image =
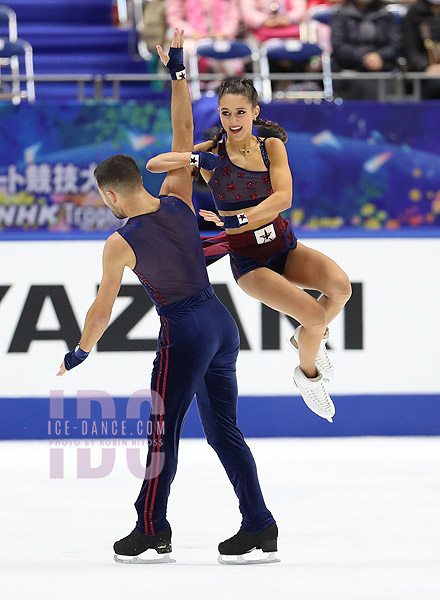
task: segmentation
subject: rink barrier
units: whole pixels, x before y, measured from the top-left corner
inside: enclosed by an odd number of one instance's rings
[[[337,413],[333,425],[311,413],[298,396],[244,396],[239,399],[238,424],[246,437],[335,437],[358,436],[427,436],[440,435],[440,395],[436,394],[404,395],[333,395]],[[126,418],[127,398],[115,398],[115,416],[111,419],[103,419],[99,403],[92,403],[90,417],[86,420],[77,418],[77,403],[75,398],[65,398],[63,419],[50,419],[49,398],[0,398],[0,440],[89,439],[121,438],[136,439],[145,438],[147,433],[148,413],[145,406],[138,421]],[[194,400],[187,415],[183,430],[183,438],[202,438],[203,433]]]

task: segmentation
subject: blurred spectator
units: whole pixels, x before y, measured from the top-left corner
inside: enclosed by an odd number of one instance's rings
[[[408,62],[408,70],[413,71],[419,71],[438,75],[438,79],[426,80],[422,82],[422,97],[426,99],[440,99],[440,0],[419,0],[409,10],[402,23],[404,49]]]
[[[167,0],[167,14],[169,26],[173,28],[185,29],[185,46],[188,39],[197,39],[208,37],[219,39],[235,39],[238,34],[240,22],[240,16],[238,3],[233,0]]]
[[[316,39],[319,46],[326,52],[331,53],[332,48],[331,45],[331,31],[330,24],[331,16],[327,22],[314,21],[314,24],[316,32]],[[343,0],[307,0],[307,10],[308,18],[313,19],[314,12],[320,9],[327,10],[329,11],[329,16],[331,11],[336,11],[343,4]]]
[[[390,71],[396,67],[396,60],[399,53],[401,42],[400,28],[393,15],[386,11],[383,3],[379,0],[346,0],[345,4],[334,15],[331,22],[332,33],[331,38],[333,50],[332,57],[332,65],[333,71],[352,70],[363,72],[369,72]],[[349,99],[377,99],[377,81],[357,80],[351,80],[344,82],[335,82],[335,90],[343,97]]]
[[[307,0],[281,0],[276,2],[268,0],[240,0],[242,14],[244,23],[254,41],[263,42],[272,38],[300,38],[300,24],[307,20]],[[275,60],[269,59],[270,71],[278,73],[303,72],[307,65],[295,63],[293,69],[291,61],[285,60]],[[289,80],[273,81],[274,91],[283,91],[291,85]]]
[[[165,43],[167,30],[166,15],[166,0],[149,0],[143,2],[143,14],[144,28],[142,34],[142,36],[147,45],[149,51],[156,57],[156,45],[158,44],[162,45]]]
[[[267,0],[240,0],[244,23],[256,38],[261,42],[271,38],[299,38],[299,24],[306,19],[307,9],[307,5],[306,0],[287,0],[275,2]]]
[[[194,51],[198,39],[209,38],[213,40],[233,40],[238,37],[241,23],[240,18],[239,4],[238,0],[167,0],[167,18],[169,27],[174,28],[184,29],[185,33],[185,63],[188,70],[189,64],[188,55]],[[202,59],[199,63],[200,72],[209,70],[208,65],[215,72],[225,73],[229,75],[236,75],[243,72],[243,62],[239,58],[218,63],[214,60]]]

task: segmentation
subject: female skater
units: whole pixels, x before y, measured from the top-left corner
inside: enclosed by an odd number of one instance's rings
[[[222,128],[213,140],[197,145],[196,150],[217,153],[221,160],[214,172],[201,169],[201,174],[210,187],[220,217],[209,211],[199,211],[202,217],[225,228],[229,243],[232,272],[241,289],[264,304],[295,319],[301,324],[295,331],[290,341],[293,347],[299,351],[300,365],[294,372],[294,380],[304,400],[312,411],[331,422],[335,409],[323,382],[334,374],[325,346],[328,335],[328,325],[341,311],[351,295],[351,287],[348,277],[333,260],[297,241],[289,224],[279,213],[290,208],[292,201],[292,179],[285,147],[287,136],[286,131],[276,124],[263,121],[259,116],[258,95],[250,79],[233,78],[223,82],[219,89],[219,111]],[[254,135],[252,129],[255,124],[277,129],[283,138],[262,139]],[[300,288],[315,289],[322,293],[321,299],[317,300]]]

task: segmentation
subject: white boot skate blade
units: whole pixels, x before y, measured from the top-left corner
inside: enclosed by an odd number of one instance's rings
[[[263,553],[263,557],[258,559],[251,559],[247,560],[241,555],[236,555],[234,560],[232,556],[226,555],[219,555],[217,560],[220,564],[227,565],[242,565],[263,564],[276,563],[281,562],[280,559],[276,558],[274,551],[269,553]]]
[[[299,353],[299,349],[292,343],[291,338],[286,337],[285,340],[288,344],[295,352]]]
[[[306,405],[311,411],[312,412],[318,416],[327,420],[328,422],[333,423],[333,421],[332,417],[326,417],[321,415],[316,412],[315,408],[311,406],[305,402]],[[298,386],[295,380],[294,381],[294,382],[297,388],[298,388]]]
[[[175,563],[177,560],[172,559],[169,554],[165,554],[161,555],[157,558],[153,558],[147,559],[140,556],[129,556],[117,555],[115,554],[113,558],[116,563],[123,564],[154,564]]]
[[[317,413],[314,407],[313,408],[309,405],[306,403],[305,403],[307,407],[312,412],[321,418],[325,419],[326,420],[330,423],[333,423],[333,418],[329,416],[328,417],[322,414]]]

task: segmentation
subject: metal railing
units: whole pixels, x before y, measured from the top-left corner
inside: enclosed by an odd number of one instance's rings
[[[77,100],[82,101],[90,100],[101,101],[109,100],[116,101],[120,99],[121,85],[128,83],[136,83],[169,82],[169,75],[165,73],[135,74],[122,74],[97,75],[83,74],[44,75],[34,75],[32,79],[36,83],[61,83],[72,82],[77,84]],[[372,81],[377,81],[377,101],[421,101],[422,81],[434,79],[440,80],[440,76],[425,73],[396,71],[387,73],[357,73],[352,72],[332,73],[331,77],[333,81],[367,80]],[[314,81],[323,83],[323,73],[271,73],[268,77],[272,81],[279,81],[304,82]],[[289,100],[308,99],[307,90],[289,93],[284,91],[284,99]],[[1,83],[11,83],[17,79],[22,82],[27,82],[29,78],[23,75],[16,78],[9,76],[1,76]],[[199,74],[199,81],[220,81],[219,74]],[[110,84],[111,90],[111,95],[105,96],[106,83]],[[251,78],[262,78],[260,73],[246,74]],[[91,95],[86,94],[86,84],[91,84]],[[276,92],[272,99],[277,100]],[[188,77],[189,82],[193,79]],[[337,97],[332,99],[338,101]]]
[[[143,0],[117,0],[117,5],[118,19],[121,26],[131,28],[135,37],[136,52],[140,58],[147,61],[151,59],[151,54],[143,37],[144,29],[145,27],[143,13]]]

